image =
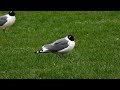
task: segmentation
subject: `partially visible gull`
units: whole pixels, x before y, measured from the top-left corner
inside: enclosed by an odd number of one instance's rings
[[[5,29],[8,27],[9,27],[14,24],[16,19],[15,14],[15,12],[13,11],[9,11],[8,14],[4,15],[5,16],[0,16],[0,28]]]

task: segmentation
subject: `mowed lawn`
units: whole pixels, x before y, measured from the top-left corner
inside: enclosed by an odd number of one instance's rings
[[[116,79],[120,78],[120,11],[16,11],[16,23],[5,32],[0,29],[0,78],[3,79]],[[76,45],[72,52],[66,54],[62,56],[50,53],[40,54],[35,54],[34,51],[41,49],[42,45],[50,43],[58,39],[68,35],[71,34],[75,36]],[[7,11],[0,11],[0,15],[3,15],[7,13]]]

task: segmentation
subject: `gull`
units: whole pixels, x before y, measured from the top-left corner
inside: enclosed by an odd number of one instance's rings
[[[38,50],[34,53],[51,53],[49,52],[54,53],[66,53],[71,51],[71,49],[72,51],[75,46],[74,36],[73,35],[69,35],[65,37],[57,40],[50,44],[47,44],[42,46],[42,50]]]
[[[0,17],[0,29],[5,29],[11,26],[15,23],[16,17],[15,16],[15,12],[13,11],[9,11],[8,14],[1,16]]]

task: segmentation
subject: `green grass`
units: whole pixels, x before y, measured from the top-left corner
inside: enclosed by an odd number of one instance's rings
[[[5,33],[0,29],[0,78],[3,79],[116,79],[120,78],[120,11],[16,11],[16,23],[12,27],[8,28]],[[57,39],[67,36],[69,34],[73,34],[75,37],[76,45],[73,51],[61,57],[55,54],[50,53],[40,54],[34,54],[34,51],[41,49],[42,45],[53,42]],[[0,15],[6,14],[8,11],[0,11]]]

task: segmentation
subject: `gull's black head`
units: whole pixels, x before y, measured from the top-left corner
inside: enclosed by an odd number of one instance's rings
[[[68,35],[68,39],[72,41],[74,41],[74,36],[72,35]]]
[[[15,12],[13,11],[9,11],[9,15],[11,16],[15,16]]]

